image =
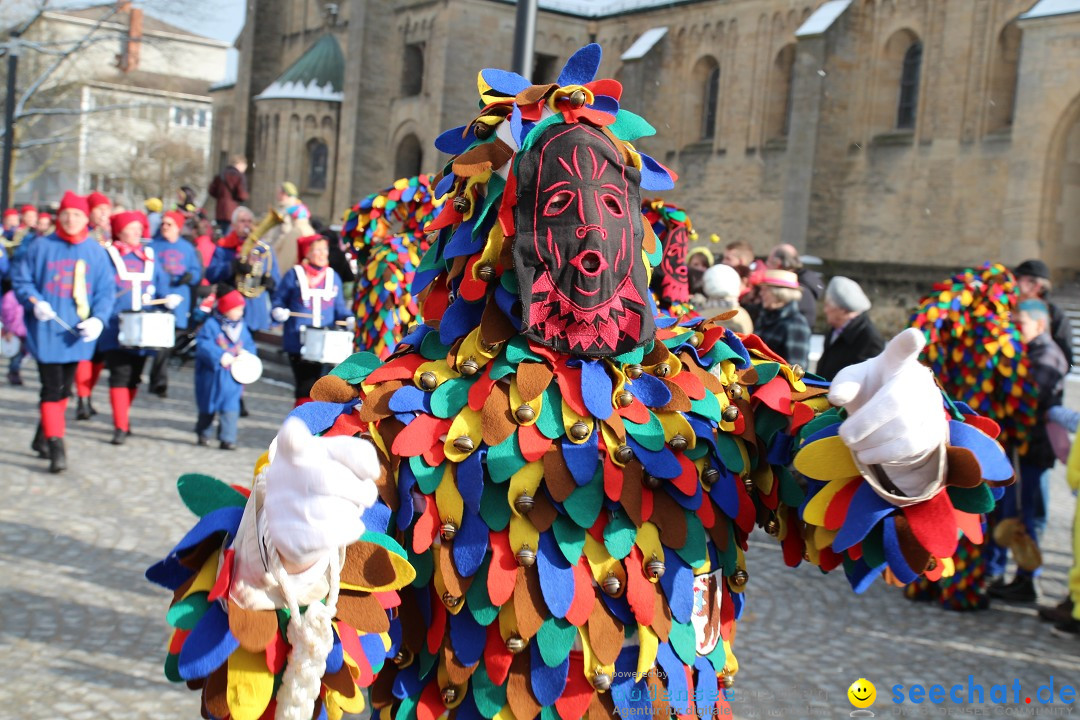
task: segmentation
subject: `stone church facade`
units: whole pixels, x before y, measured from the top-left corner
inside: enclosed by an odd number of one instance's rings
[[[667,198],[686,207],[702,237],[749,240],[761,254],[782,240],[841,267],[873,263],[938,268],[1042,256],[1064,280],[1080,271],[1080,0],[540,0],[533,81],[552,81],[569,53],[593,40],[606,50],[601,73],[625,84],[625,106],[649,118],[659,132],[639,144],[678,172],[681,180]],[[236,84],[215,91],[215,158],[241,151],[254,160],[252,183],[257,216],[271,201],[277,183],[295,181],[314,214],[335,222],[346,207],[402,175],[439,171],[446,159],[432,147],[438,133],[475,115],[477,69],[510,66],[515,7],[505,0],[299,0],[249,0],[248,22],[238,42],[242,55]]]

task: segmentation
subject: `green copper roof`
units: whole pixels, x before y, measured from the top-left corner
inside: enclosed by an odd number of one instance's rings
[[[344,56],[339,44],[332,34],[325,34],[317,41],[276,80],[254,99],[256,100],[273,99],[308,99],[341,102],[344,96]]]

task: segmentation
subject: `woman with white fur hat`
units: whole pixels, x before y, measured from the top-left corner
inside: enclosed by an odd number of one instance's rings
[[[846,277],[835,276],[825,290],[824,315],[831,329],[826,338],[823,352],[816,369],[816,374],[831,381],[841,369],[878,355],[884,349],[884,339],[869,317],[871,302],[857,282]]]
[[[724,327],[741,334],[749,334],[753,332],[753,322],[749,314],[739,303],[739,296],[741,289],[741,278],[735,269],[727,265],[718,264],[710,266],[704,273],[702,282],[704,294],[707,298],[702,307],[707,308],[706,317],[710,313],[715,314],[736,311],[735,315],[721,322]]]

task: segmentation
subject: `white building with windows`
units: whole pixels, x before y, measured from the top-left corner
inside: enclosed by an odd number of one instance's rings
[[[224,75],[229,44],[206,38],[148,16],[124,2],[78,10],[45,12],[22,35],[40,48],[65,50],[79,45],[25,103],[26,115],[18,120],[13,196],[16,202],[46,205],[56,202],[67,188],[82,193],[98,190],[110,196],[116,204],[139,208],[146,197],[160,197],[170,206],[180,185],[191,185],[201,194],[212,176],[209,158],[213,109],[208,88]],[[20,97],[57,58],[32,46],[23,49],[18,80]]]

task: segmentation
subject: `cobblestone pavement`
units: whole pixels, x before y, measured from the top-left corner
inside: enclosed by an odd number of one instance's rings
[[[5,496],[0,508],[0,718],[198,718],[198,697],[165,681],[161,671],[168,633],[163,617],[170,596],[143,580],[142,573],[187,530],[191,517],[175,493],[175,478],[183,472],[203,471],[234,482],[247,482],[255,459],[271,439],[290,403],[289,390],[260,382],[246,396],[253,416],[241,421],[241,449],[233,453],[194,446],[191,371],[175,372],[169,399],[138,397],[131,417],[135,434],[121,449],[110,445],[107,390],[99,386],[94,400],[101,414],[89,422],[69,422],[69,472],[52,477],[28,448],[36,422],[36,381],[31,362],[25,388],[0,387],[0,480]],[[848,717],[847,686],[861,676],[877,684],[876,715],[936,716],[981,710],[984,715],[1067,715],[1071,706],[1040,707],[1035,692],[1043,684],[1080,686],[1080,641],[1055,638],[1029,607],[994,606],[989,612],[957,614],[905,601],[897,590],[878,583],[862,597],[852,595],[842,575],[824,576],[809,568],[785,569],[778,550],[763,535],[752,543],[748,604],[735,647],[741,666],[732,707],[736,717]],[[969,675],[989,693],[992,684],[1021,682],[1020,703],[1009,706],[892,705],[892,685],[964,684],[965,699]],[[1048,602],[1062,598],[1069,557],[1068,529],[1075,504],[1058,471],[1055,475],[1043,587]],[[1069,388],[1073,403],[1080,401],[1080,384]]]

